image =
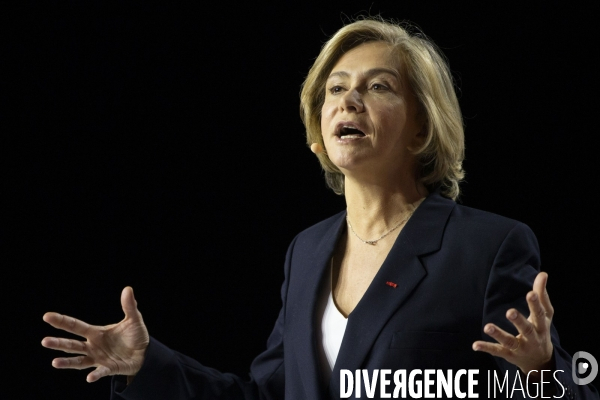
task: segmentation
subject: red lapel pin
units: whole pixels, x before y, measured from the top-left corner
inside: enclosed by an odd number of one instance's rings
[[[398,285],[396,283],[389,281],[387,281],[386,284],[387,285],[391,287],[396,288]]]

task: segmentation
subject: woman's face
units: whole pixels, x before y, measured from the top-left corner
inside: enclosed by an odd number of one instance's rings
[[[334,67],[326,83],[326,95],[321,114],[321,127],[326,151],[332,162],[345,174],[371,175],[397,177],[404,174],[414,175],[415,158],[409,149],[416,149],[422,142],[424,137],[421,133],[423,124],[417,121],[417,103],[407,84],[406,79],[399,74],[401,70],[398,59],[392,52],[388,45],[382,42],[372,42],[363,44],[345,53]]]

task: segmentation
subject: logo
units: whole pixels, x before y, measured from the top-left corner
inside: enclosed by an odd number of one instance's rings
[[[579,351],[574,354],[572,362],[572,377],[575,384],[580,385],[586,385],[592,382],[596,377],[598,373],[598,362],[591,354],[584,351]]]

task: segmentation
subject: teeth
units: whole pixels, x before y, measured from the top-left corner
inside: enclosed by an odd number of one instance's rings
[[[358,134],[347,134],[349,135],[345,135],[341,138],[345,139],[348,138],[359,138],[363,137],[362,135]]]
[[[361,130],[354,126],[346,125],[342,125],[340,129],[339,130],[338,136],[342,138],[360,138],[365,136],[365,135]]]

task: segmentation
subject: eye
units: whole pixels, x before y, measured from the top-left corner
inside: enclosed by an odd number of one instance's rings
[[[343,90],[343,88],[342,87],[338,85],[335,85],[331,87],[327,90],[332,94],[338,94],[342,92]]]
[[[380,83],[376,83],[371,86],[371,88],[372,90],[377,91],[383,91],[388,90],[388,87]]]

